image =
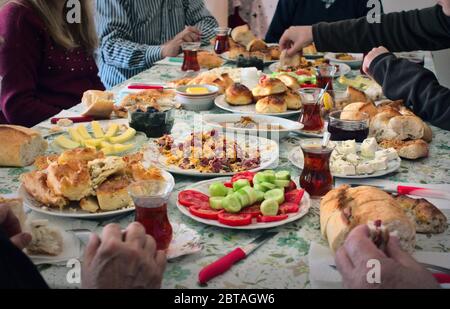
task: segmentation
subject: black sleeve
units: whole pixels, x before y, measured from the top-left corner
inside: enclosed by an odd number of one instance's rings
[[[363,17],[355,20],[350,20],[333,23],[320,23],[313,26],[313,35],[316,46],[319,51],[342,52],[369,52],[373,47],[384,46],[394,52],[402,51],[425,50],[438,50],[450,47],[450,18],[445,15],[440,6],[435,6],[427,9],[385,14],[381,18],[381,23],[368,23],[367,18]]]
[[[434,125],[445,130],[450,130],[450,89],[444,87],[439,84],[435,75],[430,71],[417,64],[411,62],[405,59],[400,59],[392,54],[383,54],[373,60],[369,70],[376,81],[383,86],[383,92],[390,100],[404,100],[408,106],[412,107],[413,111],[424,120],[429,122]]]
[[[265,39],[267,43],[279,43],[280,40],[283,34],[292,24],[297,5],[296,6],[296,1],[288,0],[279,0],[275,13]]]
[[[0,289],[47,289],[48,287],[46,283],[36,268],[26,255],[12,244],[0,228]]]

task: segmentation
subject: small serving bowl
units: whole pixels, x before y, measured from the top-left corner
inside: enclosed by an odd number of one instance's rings
[[[176,101],[181,104],[184,109],[197,112],[202,111],[211,110],[214,106],[214,99],[218,96],[219,88],[213,85],[192,85],[188,86],[183,86],[176,89]],[[194,88],[192,87],[199,88],[204,88],[208,89],[209,93],[207,94],[188,94],[187,91],[188,88]]]

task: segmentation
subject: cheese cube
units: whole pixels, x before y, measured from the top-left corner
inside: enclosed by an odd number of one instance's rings
[[[351,153],[353,154],[349,154],[345,156],[347,157],[344,159],[348,162],[352,163],[354,165],[358,164],[359,160],[360,159],[358,155]]]
[[[382,157],[384,158],[375,159],[371,161],[368,162],[368,164],[370,164],[375,171],[379,171],[386,170],[388,167],[388,161],[386,157]]]
[[[356,167],[350,163],[346,161],[342,160],[336,160],[332,166],[332,170],[333,172],[338,174],[345,175],[349,176],[356,175]]]
[[[368,163],[367,162],[359,164],[356,168],[357,172],[358,175],[373,174],[375,171],[371,165],[371,164]]]
[[[363,157],[370,158],[374,158],[377,150],[378,148],[378,144],[375,138],[369,138],[365,140],[364,141],[361,146],[361,154]]]
[[[337,151],[341,154],[345,155],[352,154],[356,154],[357,150],[356,145],[356,141],[354,140],[348,140],[350,141],[345,141],[340,144],[337,148]]]
[[[386,149],[378,151],[375,154],[375,159],[380,159],[385,158],[389,161],[397,160],[399,157],[397,151],[393,148],[388,148],[390,149]]]

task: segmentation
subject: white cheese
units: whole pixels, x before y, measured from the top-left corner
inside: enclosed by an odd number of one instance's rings
[[[374,158],[375,156],[375,154],[378,148],[378,144],[375,138],[369,138],[365,140],[364,141],[361,146],[361,154],[363,157],[370,158]]]
[[[388,165],[388,161],[386,157],[378,159],[376,159],[373,160],[368,162],[368,164],[370,164],[375,171],[382,171],[387,169]]]
[[[345,155],[352,154],[356,154],[357,150],[356,145],[356,141],[354,140],[348,140],[350,141],[345,141],[340,144],[337,148],[337,151],[341,154]]]
[[[358,163],[360,159],[358,155],[351,153],[353,154],[348,154],[345,159],[346,161],[351,163],[355,165],[358,164]]]
[[[375,159],[380,159],[385,158],[389,161],[397,160],[399,157],[397,151],[393,148],[388,148],[390,149],[386,149],[378,151],[375,154]]]
[[[349,176],[356,175],[356,167],[352,164],[346,161],[342,160],[338,160],[336,161],[335,161],[332,167],[333,172],[337,173],[338,174],[345,175]]]
[[[375,171],[371,165],[371,164],[368,163],[367,162],[359,164],[356,168],[357,172],[358,175],[373,174]]]

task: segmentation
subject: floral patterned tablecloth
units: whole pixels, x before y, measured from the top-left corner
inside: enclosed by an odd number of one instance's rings
[[[279,234],[242,262],[236,265],[227,273],[209,283],[207,288],[234,288],[238,289],[251,288],[310,288],[309,277],[308,254],[311,242],[315,242],[326,245],[320,235],[320,231],[318,201],[314,201],[310,213],[301,220],[278,228]],[[176,188],[169,205],[169,217],[172,222],[182,222],[199,233],[202,240],[203,249],[201,253],[176,259],[168,263],[163,284],[163,288],[200,288],[197,281],[199,271],[205,266],[237,247],[248,243],[259,235],[261,231],[241,232],[211,227],[196,222],[182,215],[176,208],[175,204],[177,193],[184,188],[199,180],[198,178],[182,177],[176,176]],[[404,160],[400,170],[385,178],[393,181],[429,184],[450,183],[450,133],[433,127],[434,137],[429,158],[413,162]],[[66,278],[69,269],[64,265],[43,265],[38,268],[51,287],[62,288],[78,288],[79,284],[69,284]],[[135,77],[130,81],[161,82],[172,80],[181,76],[178,67],[158,65]],[[116,218],[111,221],[86,221],[49,218],[54,222],[62,225],[66,228],[85,228],[100,231],[103,226],[110,222],[116,222],[125,227],[133,220],[133,213],[124,218]],[[435,236],[418,235],[417,250],[450,252],[450,230],[444,234]],[[0,194],[14,194],[19,186],[19,176],[31,168],[0,168]],[[290,150],[299,145],[300,136],[290,136],[280,142],[280,153],[279,168],[290,170],[295,177],[299,177],[299,170],[292,165],[287,158]],[[192,124],[194,113],[183,111],[177,111],[175,129],[181,129]],[[217,108],[207,113],[224,113]],[[77,113],[81,107],[77,106],[72,109]],[[33,216],[42,217],[42,215],[33,214]]]

